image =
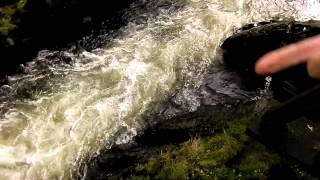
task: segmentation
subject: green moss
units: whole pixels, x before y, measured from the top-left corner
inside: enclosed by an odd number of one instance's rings
[[[242,143],[248,142],[250,139],[245,133],[245,132],[250,121],[246,119],[243,119],[239,121],[235,121],[231,123],[229,123],[228,133],[238,141]]]
[[[241,179],[263,179],[270,168],[273,166],[281,163],[281,160],[279,156],[270,152],[262,145],[258,143],[252,142],[251,144],[245,147],[241,156],[242,156],[233,166],[241,175]]]
[[[200,159],[202,159],[198,161],[198,163],[201,167],[207,169],[214,168],[225,163],[226,161],[236,155],[242,148],[242,144],[239,143],[235,138],[231,136],[226,132],[224,134],[220,134],[216,136],[208,138],[203,139],[205,142],[205,151],[201,153]]]
[[[15,44],[14,39],[12,36],[12,31],[16,29],[17,27],[17,25],[16,25],[19,21],[19,14],[21,14],[24,12],[24,8],[26,3],[26,0],[19,0],[19,1],[13,4],[0,7],[0,12],[1,16],[0,17],[0,39],[4,39],[4,41],[0,43],[5,43],[4,46],[12,46]]]
[[[224,165],[230,158],[234,157],[241,148],[241,145],[233,138],[226,134],[222,134],[212,138],[194,139],[184,144],[179,148],[169,150],[163,153],[158,157],[148,161],[146,164],[138,164],[135,169],[138,176],[134,175],[130,178],[134,179],[144,177],[154,179],[186,179],[190,178],[195,179],[220,179],[222,178],[233,179],[236,175],[233,170],[226,167]]]
[[[158,156],[154,157],[144,164],[138,164],[132,170],[130,179],[211,179],[264,179],[270,167],[280,162],[279,157],[262,148],[264,146],[250,146],[249,150],[245,144],[251,143],[251,140],[245,133],[247,126],[255,116],[253,113],[245,115],[247,116],[239,120],[228,123],[224,131],[218,134],[208,137],[195,137],[175,148],[169,148]],[[230,161],[234,161],[231,166],[227,165]]]
[[[14,10],[13,6],[7,6],[0,8],[0,11],[2,15],[2,18],[0,18],[0,31],[1,35],[7,36],[9,34],[9,30],[10,31],[16,27],[13,23],[12,20],[12,18],[15,13],[15,8]]]
[[[18,11],[21,13],[25,12],[24,11],[25,6],[27,2],[27,0],[19,0],[16,5],[17,12]]]
[[[266,179],[271,168],[275,166],[280,166],[287,163],[277,155],[270,151],[264,146],[248,137],[245,132],[249,124],[262,114],[266,106],[259,102],[258,106],[254,105],[246,109],[242,109],[238,119],[229,122],[225,122],[221,131],[211,136],[202,137],[198,136],[192,138],[188,141],[178,146],[170,146],[161,153],[154,156],[146,162],[141,162],[123,173],[113,176],[119,179],[159,179],[187,179],[216,180],[225,179],[229,180],[238,179]],[[297,173],[298,177],[307,177],[307,176]],[[206,118],[205,122],[211,121]],[[215,116],[215,121],[218,116]],[[259,112],[258,114],[253,112]]]

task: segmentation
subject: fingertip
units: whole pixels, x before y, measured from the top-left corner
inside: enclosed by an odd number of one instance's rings
[[[320,59],[318,58],[313,58],[315,59],[311,59],[307,64],[308,73],[311,78],[316,79],[320,79]]]
[[[255,65],[255,70],[258,75],[269,75],[273,73],[277,70],[276,62],[278,62],[279,55],[278,51],[273,51],[266,54],[259,59],[258,60]]]
[[[255,66],[255,72],[259,75],[269,75],[271,74],[271,70],[267,64],[262,60],[258,60],[258,61]]]

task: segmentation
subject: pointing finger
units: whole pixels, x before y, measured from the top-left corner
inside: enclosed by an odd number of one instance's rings
[[[307,60],[312,58],[318,55],[320,55],[320,35],[314,37],[308,38],[304,40],[294,44],[292,44],[269,53],[268,53],[258,60],[258,61],[255,68],[257,74],[263,75],[267,75],[272,74],[287,68],[298,64],[305,63]]]

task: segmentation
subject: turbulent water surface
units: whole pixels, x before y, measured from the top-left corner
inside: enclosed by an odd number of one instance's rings
[[[0,179],[25,179],[29,180],[44,179],[72,179],[78,165],[94,154],[99,154],[100,150],[113,143],[119,144],[127,142],[136,135],[138,130],[144,127],[145,116],[155,104],[164,100],[178,86],[182,86],[186,89],[197,88],[206,69],[215,57],[215,53],[221,41],[239,27],[246,23],[268,20],[272,18],[293,18],[301,20],[320,19],[320,2],[316,0],[277,0],[167,0],[169,1],[149,0],[143,1],[150,10],[141,10],[133,5],[127,13],[130,18],[128,25],[122,28],[120,35],[113,39],[105,46],[89,52],[75,53],[71,50],[58,52],[46,51],[41,51],[36,59],[27,64],[24,68],[25,74],[9,77],[9,85],[1,86],[0,107]],[[190,97],[187,90],[185,96],[190,102],[189,109],[196,108],[199,104]],[[117,139],[110,142],[119,129],[125,129]]]

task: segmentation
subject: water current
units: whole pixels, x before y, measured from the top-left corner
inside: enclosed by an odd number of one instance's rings
[[[121,28],[119,35],[113,38],[104,46],[95,49],[89,52],[75,53],[71,50],[55,51],[44,50],[39,52],[38,57],[26,64],[23,68],[24,73],[8,77],[9,83],[0,88],[0,180],[18,180],[73,179],[72,174],[87,157],[93,154],[98,154],[102,148],[108,148],[105,144],[119,144],[129,142],[145,124],[144,115],[156,104],[165,100],[178,86],[182,86],[186,89],[193,89],[198,87],[208,66],[213,63],[217,49],[223,40],[244,24],[269,20],[274,18],[281,19],[290,18],[305,21],[311,19],[320,19],[320,0],[314,0],[166,0],[145,0],[138,3],[143,3],[151,10],[147,11],[133,5],[131,9],[126,10],[128,21],[127,25]],[[121,135],[113,142],[107,143],[120,128],[126,128],[125,135]],[[189,109],[196,108],[199,104],[191,99]],[[101,37],[110,37],[108,33]],[[184,95],[188,99],[188,90]]]

